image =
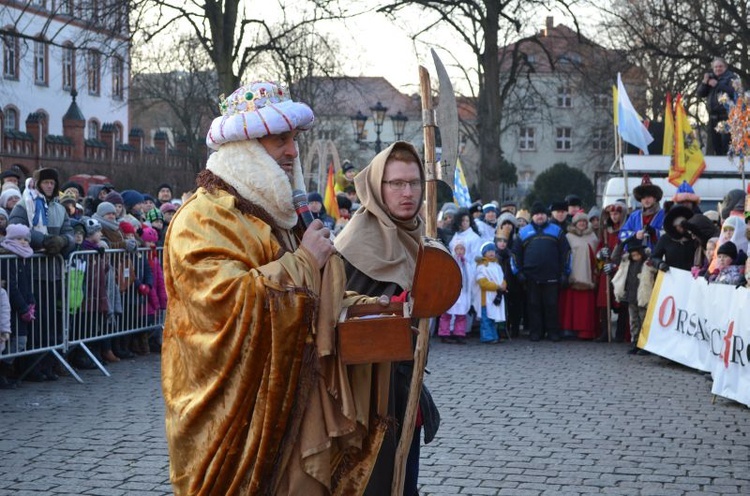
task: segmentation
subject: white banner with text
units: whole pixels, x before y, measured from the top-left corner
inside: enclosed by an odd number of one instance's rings
[[[638,344],[640,348],[695,369],[712,373],[713,381],[712,393],[750,406],[750,290],[729,285],[710,284],[703,278],[693,279],[690,272],[674,268],[666,272],[659,272],[649,304],[648,310]]]

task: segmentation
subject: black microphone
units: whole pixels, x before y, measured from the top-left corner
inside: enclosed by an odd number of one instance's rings
[[[301,190],[294,190],[292,201],[297,214],[302,220],[305,227],[308,228],[314,220],[313,214],[310,211],[306,193]]]

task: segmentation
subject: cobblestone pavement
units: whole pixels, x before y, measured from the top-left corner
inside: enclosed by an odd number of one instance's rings
[[[436,440],[422,449],[421,495],[560,495],[593,494],[654,495],[750,494],[750,409],[720,397],[711,404],[710,383],[702,375],[656,356],[626,356],[627,345],[573,342],[551,343],[519,339],[494,345],[482,345],[473,340],[466,346],[432,343],[427,380],[442,414],[442,424]],[[54,383],[24,383],[20,389],[0,391],[0,414],[4,427],[0,442],[0,495],[170,495],[158,356],[152,355],[112,365],[110,379],[94,371],[83,371],[84,385],[65,377]]]

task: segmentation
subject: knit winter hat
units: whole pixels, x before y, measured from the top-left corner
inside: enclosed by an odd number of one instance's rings
[[[227,98],[221,97],[220,108],[222,115],[213,120],[205,141],[209,148],[216,150],[226,142],[251,140],[274,134],[279,134],[296,129],[305,130],[311,128],[315,118],[310,107],[303,103],[293,101],[287,88],[275,82],[256,81],[245,85],[237,89]]]
[[[154,208],[153,208],[146,213],[146,220],[149,222],[153,222],[159,220],[163,221],[164,217],[160,209]]]
[[[314,201],[318,202],[323,203],[323,198],[321,194],[317,192],[312,192],[308,193],[308,202],[312,202]]]
[[[70,189],[75,191],[76,198],[83,198],[85,195],[84,189],[81,184],[74,181],[67,181],[61,185],[60,190],[67,193]]]
[[[156,189],[157,193],[163,189],[165,188],[169,190],[171,194],[175,194],[171,185],[167,183],[161,183]]]
[[[129,222],[125,221],[121,221],[119,224],[119,228],[122,233],[125,234],[136,234],[136,231],[134,225]]]
[[[588,224],[589,218],[589,217],[585,212],[581,211],[574,215],[571,221],[571,224],[575,226],[579,221],[583,221],[585,220]]]
[[[90,236],[98,231],[101,231],[102,227],[99,221],[95,219],[87,217],[82,218],[82,223],[84,227],[86,236]]]
[[[531,216],[533,216],[542,213],[547,214],[547,210],[542,202],[538,201],[535,201],[531,208]]]
[[[487,252],[492,251],[497,251],[496,245],[492,242],[485,242],[481,247],[481,255],[484,256]]]
[[[26,226],[22,224],[12,224],[6,227],[6,239],[25,239],[30,242],[31,236],[30,229]]]
[[[96,214],[101,217],[107,214],[116,214],[116,207],[112,204],[108,202],[104,201],[97,206]]]
[[[108,202],[114,205],[123,205],[125,204],[123,198],[120,193],[119,193],[115,191],[111,191],[105,196],[104,201]]]
[[[558,211],[567,211],[568,205],[569,204],[565,201],[555,201],[551,203],[549,211],[550,210],[551,212]]]
[[[349,161],[347,160],[343,162],[342,167],[343,172],[345,173],[351,170],[356,170],[356,167]]]
[[[15,198],[21,198],[21,194],[19,190],[11,188],[3,191],[0,195],[0,207],[5,208],[9,199]]]
[[[731,241],[727,241],[720,245],[717,251],[717,255],[723,254],[729,256],[733,260],[737,258],[738,252],[736,245]]]
[[[168,212],[174,212],[177,210],[177,206],[171,202],[167,202],[162,204],[159,208],[162,214],[164,214]]]
[[[120,193],[124,204],[128,210],[137,204],[144,202],[144,195],[137,191],[133,190],[126,190]]]
[[[600,217],[602,212],[601,211],[596,205],[589,210],[588,215],[588,219],[590,220],[591,219]]]
[[[570,194],[565,197],[565,202],[566,202],[568,206],[576,206],[581,207],[582,205],[582,201],[580,197],[578,195],[574,194]]]
[[[492,211],[493,212],[497,215],[499,214],[499,211],[496,205],[492,203],[487,203],[482,206],[482,212],[485,213]]]
[[[7,220],[5,221],[9,220],[9,213],[4,208],[0,208],[0,216],[4,217]]]
[[[159,237],[157,231],[150,227],[147,226],[142,229],[141,238],[145,242],[151,242],[156,243]]]

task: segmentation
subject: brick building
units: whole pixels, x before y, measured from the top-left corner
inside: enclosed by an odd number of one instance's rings
[[[150,143],[145,141],[143,132],[129,127],[129,60],[128,3],[122,0],[110,2],[81,2],[70,0],[0,0],[0,38],[2,42],[2,74],[0,78],[0,162],[3,170],[13,167],[28,175],[36,168],[55,167],[60,171],[61,179],[80,173],[108,176],[119,189],[134,188],[150,191],[159,183],[167,181],[185,188],[190,186],[194,172],[187,170],[178,142],[171,148],[165,136],[156,135]],[[154,175],[155,168],[162,169]]]

